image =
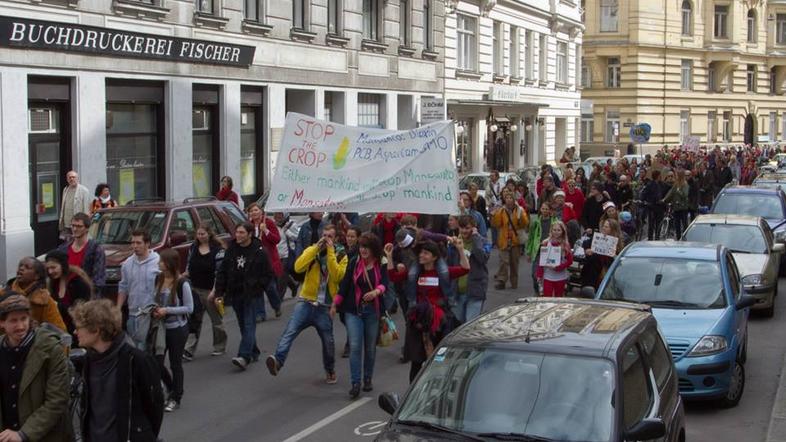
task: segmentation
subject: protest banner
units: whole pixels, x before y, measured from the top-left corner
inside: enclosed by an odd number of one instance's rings
[[[683,143],[682,148],[687,151],[692,152],[699,152],[699,145],[700,141],[699,137],[695,136],[686,135],[683,139]]]
[[[445,121],[422,126],[411,130],[397,131],[346,126],[295,113],[288,113],[266,208],[268,212],[285,211],[301,212],[318,211],[351,212],[407,212],[429,214],[447,214],[457,212],[458,176],[453,159],[454,129],[452,122]]]
[[[599,232],[595,232],[592,239],[591,250],[596,254],[613,257],[616,255],[617,246],[619,239],[613,236],[603,234]]]

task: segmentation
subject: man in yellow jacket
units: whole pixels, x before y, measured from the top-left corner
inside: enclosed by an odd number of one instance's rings
[[[503,194],[503,206],[492,212],[491,225],[498,229],[497,244],[500,255],[500,266],[495,276],[495,289],[504,289],[508,279],[510,279],[511,288],[516,290],[518,282],[518,269],[520,252],[518,231],[527,228],[529,222],[527,212],[517,204],[513,193],[507,192]]]
[[[279,341],[275,354],[267,357],[266,364],[272,376],[276,376],[283,366],[292,344],[301,331],[312,326],[316,329],[322,344],[323,365],[326,373],[326,382],[334,385],[337,381],[335,371],[335,351],[332,320],[329,314],[330,307],[346,270],[348,259],[341,245],[334,243],[336,236],[336,227],[329,224],[324,227],[321,239],[316,243],[304,249],[293,266],[296,273],[305,273],[303,284],[294,310],[285,330]]]

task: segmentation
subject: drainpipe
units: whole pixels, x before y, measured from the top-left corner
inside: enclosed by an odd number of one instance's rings
[[[667,30],[668,16],[668,5],[670,0],[664,0],[664,11],[665,9],[663,29],[664,29],[663,39],[664,37],[663,50],[664,57],[663,62],[663,93],[662,116],[662,134],[663,144],[666,145],[666,116],[667,94],[667,54],[668,44],[667,40],[668,36]]]

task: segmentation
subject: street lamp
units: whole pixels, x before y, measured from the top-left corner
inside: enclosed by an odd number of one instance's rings
[[[496,132],[498,130],[498,126],[496,124],[492,124],[490,127],[491,132]]]
[[[455,131],[456,135],[460,135],[463,134],[464,130],[464,129],[463,125],[457,125]]]
[[[518,126],[515,124],[514,124],[510,126],[510,131],[512,132],[516,132],[518,130]]]

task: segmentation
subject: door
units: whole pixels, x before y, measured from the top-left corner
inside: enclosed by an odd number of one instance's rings
[[[744,127],[744,143],[747,144],[753,145],[756,141],[754,136],[756,132],[755,131],[755,120],[752,114],[749,113],[745,118]]]
[[[68,110],[65,103],[30,102],[29,107],[29,172],[31,188],[31,227],[34,233],[34,254],[39,255],[57,247],[59,240],[58,222],[61,203],[61,194],[64,184],[65,176],[71,166],[71,157],[69,137]]]

